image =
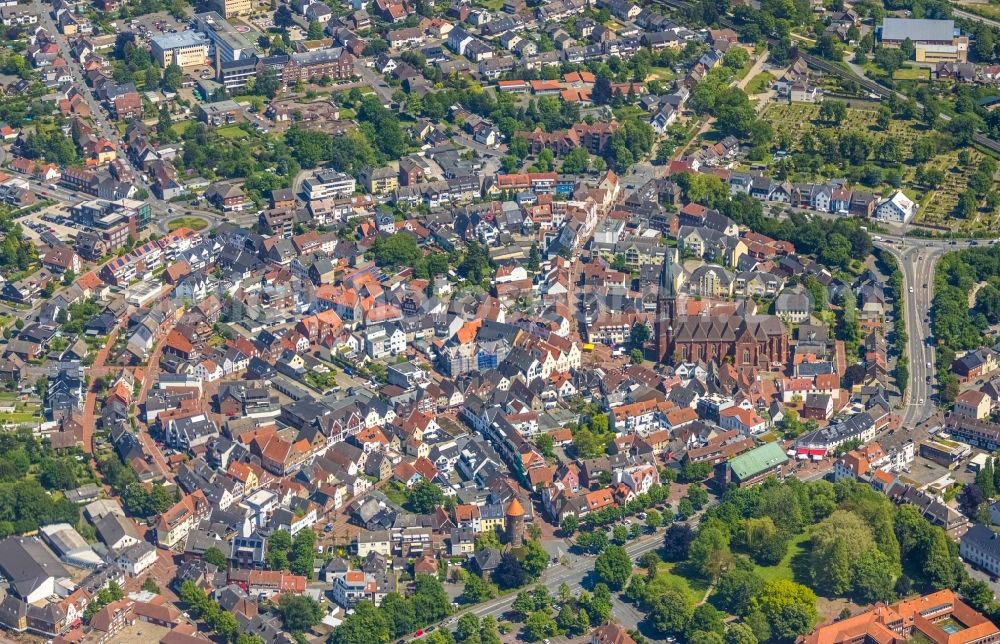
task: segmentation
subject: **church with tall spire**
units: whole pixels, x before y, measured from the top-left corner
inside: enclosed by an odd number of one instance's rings
[[[711,306],[707,307],[698,315],[689,315],[687,303],[680,280],[683,269],[679,269],[677,250],[672,248],[665,255],[660,273],[655,325],[656,353],[658,360],[666,365],[675,362],[721,362],[729,358],[737,369],[755,368],[781,371],[786,366],[789,355],[789,333],[784,323],[774,315],[756,315],[756,303],[752,300],[745,300],[737,305],[730,303],[714,312]]]
[[[655,332],[658,361],[665,364],[673,357],[670,353],[672,345],[673,325],[678,313],[678,285],[674,270],[677,257],[677,249],[669,249],[665,255],[661,267],[656,311]]]

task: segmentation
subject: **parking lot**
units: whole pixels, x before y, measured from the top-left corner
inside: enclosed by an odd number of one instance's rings
[[[64,205],[55,205],[33,214],[25,216],[19,220],[25,234],[32,239],[39,239],[42,233],[48,232],[55,235],[64,242],[75,239],[78,230],[82,229],[79,225],[66,218],[69,213]]]
[[[169,33],[177,33],[190,28],[186,21],[184,22],[179,21],[165,12],[158,12],[150,14],[139,16],[128,21],[120,21],[119,28],[125,25],[130,25],[141,38],[147,42],[150,38]]]

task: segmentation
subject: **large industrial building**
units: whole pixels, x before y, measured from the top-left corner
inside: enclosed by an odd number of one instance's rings
[[[923,63],[954,62],[967,62],[969,38],[961,35],[953,20],[886,18],[878,29],[879,39],[884,47],[898,48],[908,39],[914,45],[914,58],[916,62]]]

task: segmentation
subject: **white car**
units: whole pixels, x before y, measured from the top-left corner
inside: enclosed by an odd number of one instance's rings
[[[911,285],[908,290],[909,290],[909,293],[913,293],[914,291],[914,289]]]

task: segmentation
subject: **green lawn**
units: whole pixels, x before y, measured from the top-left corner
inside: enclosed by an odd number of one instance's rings
[[[24,402],[15,399],[16,394],[5,392],[6,396],[0,400],[6,405],[14,402],[14,412],[9,412],[5,411],[0,413],[0,426],[11,424],[16,425],[24,424],[31,425],[36,425],[44,421],[42,414],[41,405],[39,402]]]
[[[928,80],[929,76],[930,70],[926,68],[916,67],[905,67],[895,71],[893,74],[893,80]]]
[[[168,230],[173,231],[182,228],[189,228],[197,231],[201,231],[208,227],[208,222],[204,219],[200,217],[190,216],[186,216],[171,220],[168,225]]]
[[[790,542],[788,546],[788,550],[782,560],[776,566],[756,566],[757,571],[765,581],[786,580],[791,580],[796,581],[794,569],[794,559],[798,556],[808,556],[810,536],[807,531],[795,536]]]
[[[266,105],[269,99],[265,96],[261,95],[253,95],[247,94],[238,96],[233,99],[236,102],[242,104],[249,104],[253,102],[256,98],[262,99]]]
[[[708,584],[704,580],[698,579],[691,575],[687,575],[685,571],[680,570],[683,564],[671,563],[662,563],[659,567],[656,576],[648,585],[648,589],[658,595],[670,590],[678,592],[687,598],[689,604],[693,607],[703,600],[708,589]],[[678,574],[684,571],[684,575]]]
[[[769,72],[764,71],[753,77],[748,84],[745,91],[749,95],[757,94],[765,92],[768,88],[770,82],[774,80],[774,75]]]
[[[655,66],[651,68],[645,80],[648,81],[654,80],[665,81],[672,80],[676,75],[672,68]]]
[[[184,120],[173,123],[170,128],[171,132],[177,136],[182,136],[186,133],[189,128],[193,126],[195,122],[192,120]]]
[[[409,499],[409,495],[406,489],[398,482],[392,482],[381,489],[381,491],[388,498],[401,507],[408,503]]]
[[[248,133],[237,125],[228,125],[220,128],[216,128],[215,131],[221,137],[232,140],[237,140],[249,137]]]

